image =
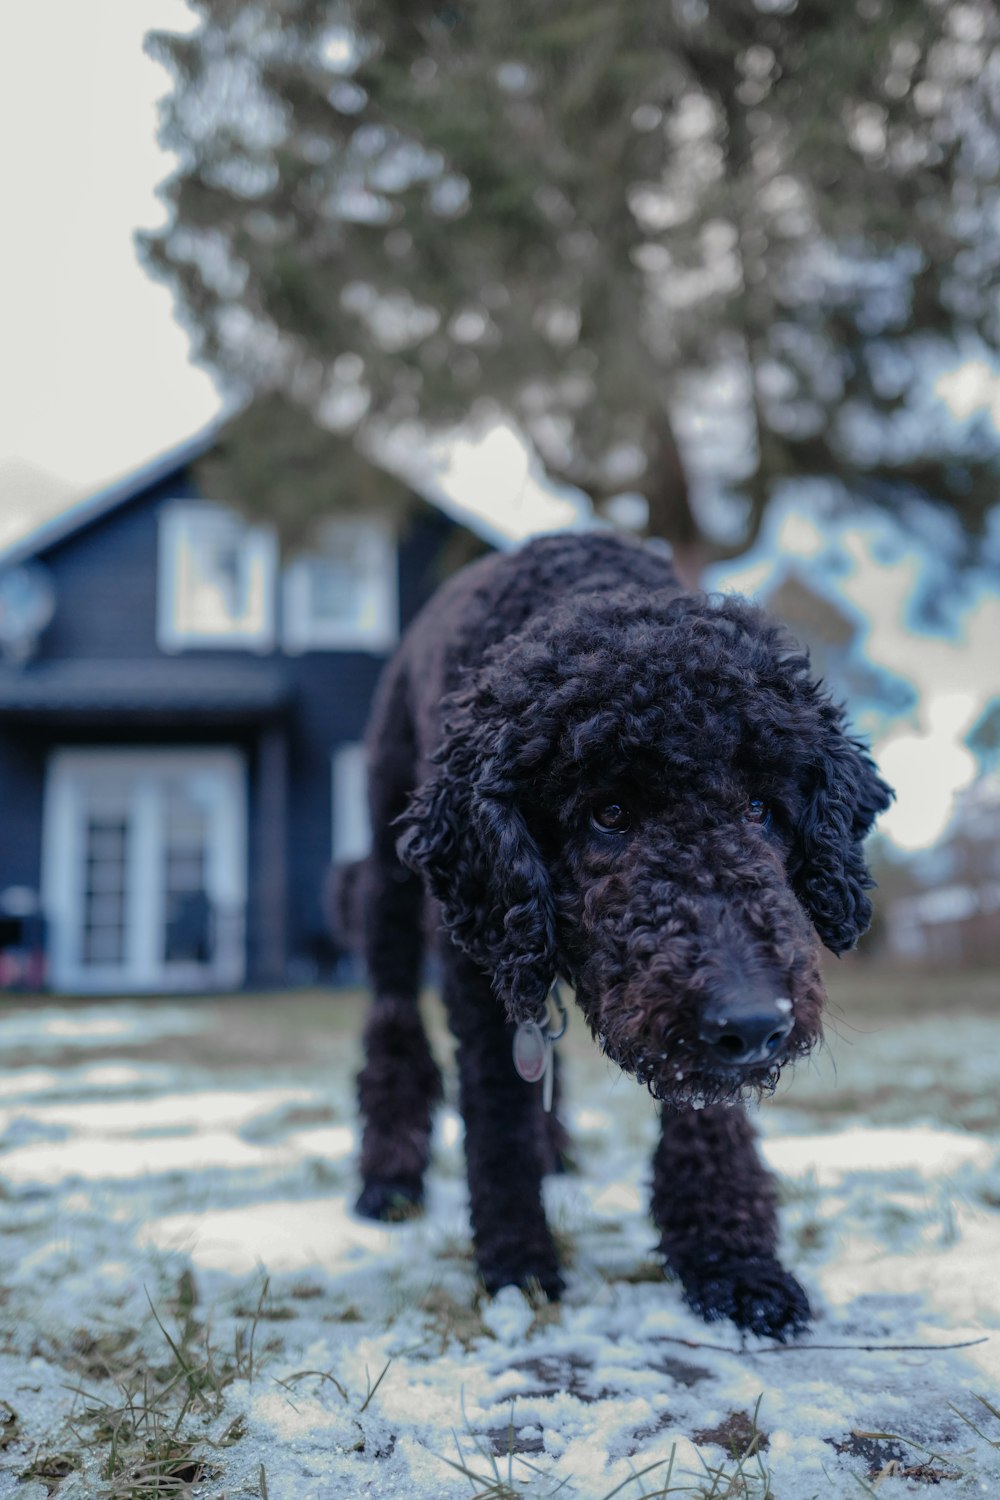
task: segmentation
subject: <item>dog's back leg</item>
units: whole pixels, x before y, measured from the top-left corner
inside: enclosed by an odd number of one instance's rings
[[[366,1061],[357,1081],[363,1126],[361,1157],[362,1190],[356,1208],[365,1216],[383,1220],[408,1216],[420,1208],[434,1108],[441,1095],[440,1075],[431,1053],[418,1008],[424,945],[424,895],[420,879],[397,859],[395,820],[403,811],[414,786],[416,747],[404,666],[398,659],[389,665],[375,701],[369,737],[369,797],[372,827],[372,850],[367,864],[363,910],[365,956],[374,998],[364,1034]]]

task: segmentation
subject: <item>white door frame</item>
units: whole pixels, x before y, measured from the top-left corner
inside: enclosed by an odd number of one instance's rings
[[[133,993],[236,988],[242,983],[245,970],[245,912],[247,889],[246,771],[244,754],[238,749],[189,747],[138,749],[111,746],[82,749],[62,748],[52,751],[47,764],[42,845],[42,900],[48,928],[49,982],[54,989],[82,993]],[[201,779],[210,816],[205,871],[206,889],[218,918],[215,949],[211,963],[166,963],[163,954],[164,920],[164,779],[177,776]],[[84,902],[84,836],[89,794],[102,785],[122,795],[127,824],[127,859],[131,877],[126,884],[125,951],[119,964],[84,963],[82,949]]]

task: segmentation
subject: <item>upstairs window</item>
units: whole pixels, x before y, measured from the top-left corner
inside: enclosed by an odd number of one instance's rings
[[[169,506],[161,515],[159,545],[158,637],[161,648],[168,651],[213,647],[266,651],[274,647],[274,599],[277,558],[276,536],[270,527],[249,525],[231,512],[215,504],[186,502]]]
[[[395,540],[389,525],[377,519],[335,519],[326,524],[319,550],[292,562],[285,571],[283,625],[284,650],[295,653],[311,650],[366,650],[380,653],[391,649],[398,637],[398,572]]]

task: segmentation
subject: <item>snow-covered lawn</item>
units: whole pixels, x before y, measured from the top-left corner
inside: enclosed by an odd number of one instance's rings
[[[358,997],[309,995],[192,1002],[3,1004],[0,1037],[0,1497],[261,1497],[265,1500],[449,1500],[456,1497],[765,1496],[788,1500],[878,1492],[1000,1495],[1000,1020],[990,1017],[991,982],[907,980],[881,1012],[860,1000],[858,980],[841,979],[838,1032],[759,1115],[768,1158],[784,1179],[785,1254],[821,1314],[801,1345],[782,1350],[694,1318],[658,1267],[644,1193],[656,1118],[652,1101],[598,1057],[578,1020],[567,1041],[567,1114],[581,1171],[548,1183],[550,1214],[570,1270],[563,1304],[534,1306],[512,1289],[491,1303],[479,1297],[469,1249],[458,1119],[442,1113],[425,1219],[386,1229],[353,1218]]]

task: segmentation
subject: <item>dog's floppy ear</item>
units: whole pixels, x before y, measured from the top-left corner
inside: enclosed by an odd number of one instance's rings
[[[436,768],[415,794],[400,822],[399,856],[405,865],[423,875],[430,891],[440,904],[444,925],[455,942],[493,978],[494,989],[514,1022],[538,1017],[556,974],[554,904],[547,870],[537,844],[525,822],[518,798],[526,771],[524,737],[504,716],[491,695],[468,690],[454,696],[446,720],[444,740],[435,758]]]
[[[819,752],[813,763],[806,801],[796,828],[790,866],[792,884],[806,908],[823,943],[837,955],[854,946],[870,925],[872,910],[866,891],[874,885],[863,854],[863,842],[877,816],[889,806],[894,793],[880,778],[866,748],[843,732],[842,711],[827,701],[819,705],[822,723]]]

